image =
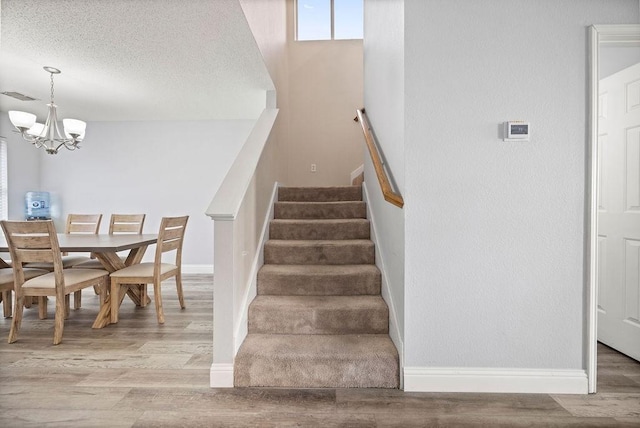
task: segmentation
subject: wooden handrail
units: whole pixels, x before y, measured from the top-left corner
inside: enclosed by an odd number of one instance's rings
[[[357,116],[354,120],[360,123],[364,134],[365,139],[381,189],[385,200],[401,208],[403,207],[404,203],[402,196],[398,193],[394,192],[391,186],[383,165],[375,143],[371,127],[366,116],[365,110],[364,108],[357,111]]]

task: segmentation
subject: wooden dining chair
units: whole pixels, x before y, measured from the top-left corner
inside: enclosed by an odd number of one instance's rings
[[[12,293],[14,289],[14,272],[12,267],[7,267],[3,268],[0,268],[0,293],[3,305],[3,314],[6,319],[12,316]],[[50,271],[38,269],[23,268],[25,280],[27,280],[47,273]]]
[[[109,234],[142,234],[144,223],[146,216],[145,214],[112,214],[110,219]],[[94,269],[104,269],[102,263],[98,260],[93,259],[84,261],[73,266],[75,268],[81,268],[85,269],[89,268]]]
[[[131,287],[146,288],[146,284],[154,284],[154,297],[158,323],[164,324],[164,316],[161,292],[161,282],[175,276],[178,297],[181,309],[185,308],[182,286],[181,273],[181,257],[184,237],[188,216],[181,217],[166,217],[162,218],[157,242],[154,262],[136,264],[111,273],[111,287],[111,321],[114,323],[118,321],[119,304],[124,293],[122,288]],[[163,254],[172,252],[172,263],[167,263],[163,258]]]
[[[68,214],[65,229],[65,234],[98,234],[102,218],[102,214]],[[87,256],[79,254],[69,255],[66,253],[62,253],[62,263],[64,268],[71,268],[80,263],[95,259],[95,256],[91,255]],[[50,263],[32,263],[26,267],[42,269],[53,271],[53,265]],[[81,289],[76,293],[74,293],[74,308],[78,310],[81,306]]]
[[[102,214],[69,214],[67,217],[65,231],[66,234],[98,234],[102,216]],[[90,256],[74,255],[70,256],[66,253],[62,253],[63,257],[62,259],[64,268],[70,268],[77,264],[90,259]],[[29,267],[45,269],[52,271],[54,265],[50,264],[37,264],[33,263]]]
[[[65,234],[98,234],[102,218],[102,214],[68,214],[65,230]],[[72,267],[78,263],[86,260],[80,258],[84,256],[76,256],[75,260],[69,257],[67,259],[63,258],[63,265],[66,267]],[[89,258],[94,259],[95,255],[91,255]],[[68,254],[63,253],[63,257]]]
[[[99,229],[102,218],[102,214],[68,214],[65,229],[65,233],[72,234],[98,234]]]
[[[8,343],[16,342],[21,324],[24,299],[31,296],[42,297],[53,296],[56,302],[53,345],[59,344],[62,339],[65,318],[69,315],[69,295],[88,287],[95,287],[99,290],[101,307],[105,300],[109,274],[106,270],[88,269],[64,269],[56,231],[52,221],[9,221],[5,220],[0,222],[8,244],[11,256],[15,281],[14,285],[15,297],[14,313]],[[54,271],[26,280],[24,265],[31,263],[51,263]],[[39,308],[41,318],[46,318],[47,299],[40,299]]]

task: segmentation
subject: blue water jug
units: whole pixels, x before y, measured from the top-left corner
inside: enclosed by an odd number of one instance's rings
[[[31,192],[26,192],[25,199],[25,220],[46,220],[51,219],[50,202],[50,196],[49,192],[29,191]]]

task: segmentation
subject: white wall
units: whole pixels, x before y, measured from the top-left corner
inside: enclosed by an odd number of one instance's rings
[[[587,28],[590,24],[638,23],[638,2],[634,0],[570,0],[559,2],[552,0],[422,1],[405,1],[405,227],[406,231],[405,364],[416,367],[454,367],[583,369],[585,348],[585,283],[584,279],[585,213],[585,165],[587,94]],[[532,140],[527,143],[507,143],[500,140],[499,124],[512,118],[532,121]]]
[[[276,125],[276,136],[278,151],[281,155],[280,166],[285,175],[284,184],[296,186],[315,185],[349,185],[351,172],[363,163],[363,138],[360,129],[352,120],[356,110],[363,106],[363,69],[362,40],[303,42],[294,41],[294,0],[239,0],[276,87],[279,113]],[[310,167],[313,162],[317,165],[317,173],[311,173]]]
[[[270,143],[273,147],[273,152],[277,153],[279,173],[281,174],[280,180],[286,180],[287,168],[287,141],[289,141],[289,77],[288,52],[287,0],[239,0],[252,33],[259,48],[276,89],[275,94],[275,105],[268,104],[268,108],[278,107],[279,112],[277,118],[273,135]]]
[[[295,41],[293,29],[294,17],[294,2],[289,0],[288,41],[289,90],[288,111],[289,133],[285,144],[288,166],[288,179],[286,184],[294,186],[350,185],[350,173],[363,163],[362,145],[363,141],[362,131],[352,120],[363,103],[363,40],[313,41]],[[317,172],[313,173],[309,170],[312,163],[317,164]]]
[[[239,0],[242,9],[250,29],[263,58],[272,80],[276,85],[281,79],[281,77],[286,77],[286,58],[287,28],[286,23],[287,13],[285,0]]]
[[[81,149],[73,152],[62,151],[56,155],[41,154],[40,188],[31,190],[51,191],[59,202],[58,217],[53,220],[62,231],[67,213],[104,213],[102,232],[107,232],[109,216],[113,213],[147,213],[144,231],[157,232],[161,217],[186,214],[190,216],[184,243],[183,265],[213,265],[213,223],[204,213],[210,201],[253,126],[253,120],[232,120],[226,121],[176,122],[163,121],[143,122],[88,122],[87,135]],[[144,259],[152,260],[153,251],[148,251]]]
[[[24,219],[25,209],[25,193],[29,191],[39,190],[40,177],[39,160],[39,154],[31,144],[25,142],[18,133],[13,133],[13,127],[9,121],[8,114],[4,112],[0,112],[0,134],[7,143],[8,173],[8,218],[11,220],[20,220]],[[10,258],[9,253],[0,253],[0,257],[6,260]]]
[[[39,190],[40,178],[40,157],[38,151],[30,144],[24,141],[20,135],[13,131],[13,127],[6,112],[0,112],[0,133],[7,142],[8,172],[8,177],[9,191],[8,196],[9,210],[8,214],[10,220],[24,220],[25,200],[25,193],[29,191]]]
[[[400,193],[404,193],[404,170],[405,166],[404,151],[404,99],[404,0],[390,0],[382,2],[375,0],[365,1],[364,79],[365,101],[364,106],[384,158]],[[375,213],[373,219],[378,245],[376,250],[383,261],[390,294],[396,315],[401,339],[404,334],[404,244],[405,240],[404,221],[404,211],[384,200],[369,154],[364,155],[365,161],[365,180],[370,210]],[[361,150],[366,151],[363,142]]]

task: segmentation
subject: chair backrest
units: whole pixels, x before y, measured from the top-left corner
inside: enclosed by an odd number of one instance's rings
[[[16,290],[25,282],[23,264],[30,263],[53,263],[57,287],[64,287],[64,279],[62,273],[63,268],[61,254],[54,224],[52,220],[40,221],[11,221],[5,220],[0,222],[5,235],[10,252],[14,271]]]
[[[181,217],[162,217],[156,249],[155,260],[156,269],[162,262],[162,254],[171,251],[175,251],[175,266],[181,266],[181,256],[183,244],[183,240],[189,216],[183,216]]]
[[[65,234],[77,234],[81,233],[88,234],[98,234],[102,216],[102,214],[68,214],[67,219]]]
[[[110,219],[109,234],[141,234],[142,232],[146,214],[112,214]]]

